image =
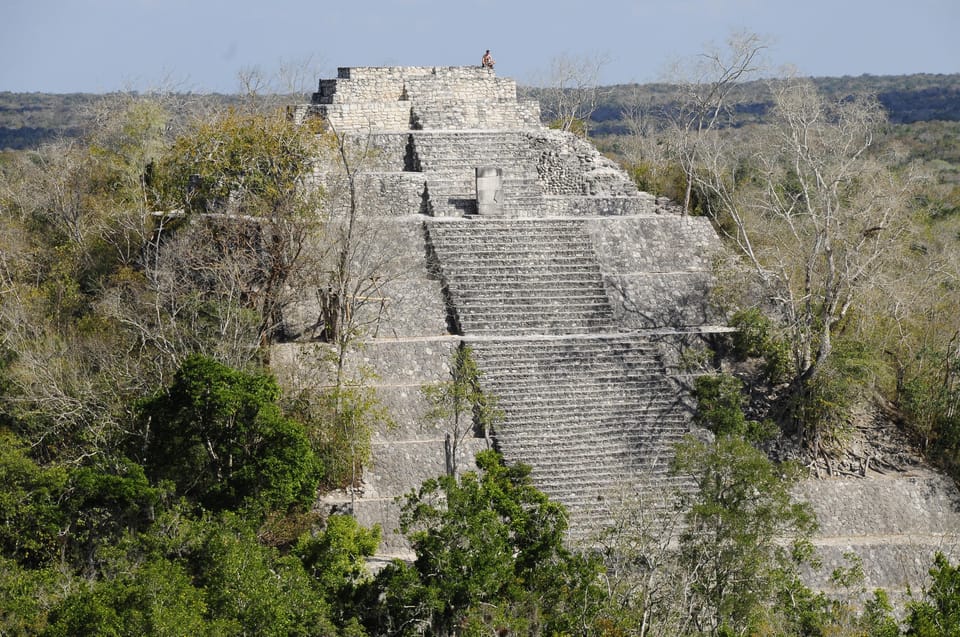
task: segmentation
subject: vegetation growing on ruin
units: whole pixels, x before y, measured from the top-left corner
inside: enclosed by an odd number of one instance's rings
[[[337,146],[322,130],[294,126],[284,113],[241,104],[192,121],[163,100],[126,95],[92,104],[97,118],[56,118],[75,135],[2,157],[0,180],[0,634],[86,635],[289,634],[890,635],[902,634],[882,591],[858,610],[802,586],[797,569],[814,561],[808,541],[816,525],[808,509],[788,500],[796,465],[776,463],[758,449],[773,435],[794,433],[814,458],[839,456],[856,405],[872,405],[904,427],[927,457],[960,477],[960,260],[960,156],[955,113],[931,103],[909,107],[913,89],[893,83],[875,100],[845,98],[849,82],[779,83],[773,96],[731,98],[732,119],[671,156],[669,129],[637,118],[631,135],[606,141],[644,188],[682,200],[690,192],[689,214],[710,215],[741,257],[721,272],[718,300],[740,331],[716,350],[758,374],[705,376],[696,383],[700,422],[714,433],[711,440],[686,440],[679,449],[673,470],[701,488],[678,494],[657,525],[642,525],[626,511],[593,550],[581,552],[562,543],[567,513],[531,485],[527,469],[482,452],[475,467],[456,467],[407,496],[401,524],[417,553],[415,563],[394,562],[374,577],[363,566],[378,546],[380,529],[364,529],[349,515],[324,518],[311,507],[317,490],[354,487],[369,450],[370,422],[387,418],[357,378],[343,378],[332,391],[313,379],[285,395],[271,368],[270,345],[291,337],[282,318],[291,287],[329,285],[347,295],[338,308],[357,307],[370,273],[316,267],[311,253],[333,261],[362,242],[362,233],[325,233],[313,212],[324,205],[298,187],[312,170],[318,144]],[[932,585],[916,594],[904,618],[907,635],[950,635],[957,625],[960,570],[940,555],[932,566]],[[451,383],[433,392],[435,406],[469,420],[491,404],[477,390],[475,365],[464,348],[453,361]],[[335,346],[348,347],[363,327],[355,310],[321,326]],[[926,95],[954,95],[952,79],[919,78],[942,88]],[[881,105],[898,114],[895,127],[883,122]],[[759,393],[775,398],[760,407],[747,399]],[[856,565],[837,579],[855,585]]]

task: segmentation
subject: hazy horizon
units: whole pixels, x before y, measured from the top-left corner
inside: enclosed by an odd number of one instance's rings
[[[274,77],[284,68],[298,70],[293,85],[308,91],[320,77],[332,77],[339,66],[449,66],[477,64],[484,49],[492,49],[498,74],[528,85],[543,84],[552,61],[560,56],[608,58],[599,80],[604,85],[658,82],[673,61],[697,55],[712,43],[721,45],[733,31],[757,32],[771,44],[765,54],[772,68],[791,65],[803,76],[834,77],[869,75],[952,74],[960,72],[960,39],[953,33],[960,24],[960,4],[952,0],[915,0],[908,7],[883,0],[809,0],[804,6],[783,0],[598,0],[587,4],[570,0],[520,3],[497,0],[461,4],[450,0],[355,0],[351,2],[277,0],[271,4],[240,0],[9,0],[0,9],[0,51],[6,63],[0,68],[0,91],[62,93],[160,89],[202,93],[235,93],[240,89],[239,74],[254,68]]]

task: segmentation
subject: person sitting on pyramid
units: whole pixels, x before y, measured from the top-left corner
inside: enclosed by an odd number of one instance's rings
[[[491,54],[489,48],[485,53],[482,58],[481,65],[484,68],[488,68],[492,70],[494,67],[495,62]]]

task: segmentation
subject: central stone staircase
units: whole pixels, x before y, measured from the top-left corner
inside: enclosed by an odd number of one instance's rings
[[[467,340],[483,373],[481,381],[484,390],[496,398],[503,417],[493,432],[496,445],[508,463],[523,462],[532,466],[532,476],[539,489],[571,510],[570,537],[574,540],[589,540],[594,533],[611,524],[623,495],[634,498],[649,485],[682,487],[684,480],[666,475],[673,447],[689,430],[688,406],[678,401],[676,388],[669,382],[655,345],[637,336],[599,334],[593,335]]]
[[[491,435],[507,462],[523,462],[532,466],[535,485],[571,511],[570,538],[584,541],[611,522],[626,488],[633,498],[649,484],[682,486],[683,480],[666,475],[674,444],[690,431],[689,409],[667,374],[656,344],[639,334],[618,332],[598,261],[581,219],[487,219],[433,220],[427,224],[430,245],[453,316],[482,371],[481,387],[496,400],[503,415]]]
[[[614,330],[613,312],[606,294],[598,262],[580,221],[575,219],[497,219],[493,220],[467,219],[466,220],[434,221],[428,225],[430,240],[457,324],[465,335],[571,334]]]

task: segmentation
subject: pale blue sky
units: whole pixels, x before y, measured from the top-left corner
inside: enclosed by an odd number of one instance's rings
[[[332,77],[337,66],[438,65],[477,64],[484,49],[490,48],[497,60],[497,73],[533,84],[559,55],[609,57],[601,79],[605,84],[658,81],[671,60],[695,55],[711,42],[722,43],[733,30],[749,30],[765,36],[771,41],[768,57],[774,65],[794,65],[801,74],[822,76],[960,72],[960,0],[551,0],[340,0],[0,0],[0,91],[101,92],[125,88],[236,92],[240,70],[256,67],[271,75],[282,66],[309,67],[308,76]]]

